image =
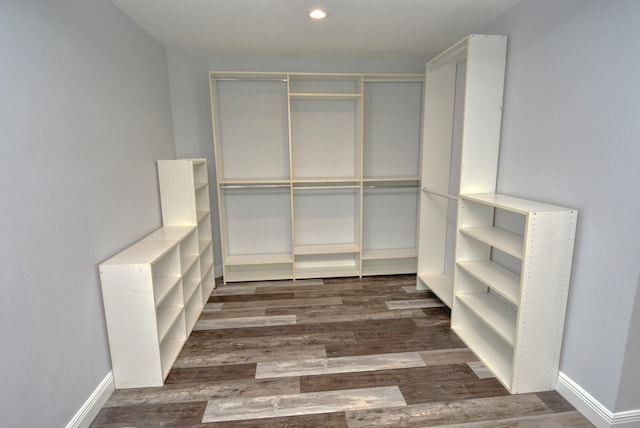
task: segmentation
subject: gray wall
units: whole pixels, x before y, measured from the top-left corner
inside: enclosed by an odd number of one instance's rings
[[[0,385],[0,424],[4,426],[54,427],[65,426],[111,370],[97,265],[161,225],[155,159],[175,157],[165,50],[110,3],[102,0],[78,1],[37,1],[4,1],[0,3],[0,216]]]
[[[621,379],[640,373],[640,359],[636,358],[640,342],[637,309],[633,318],[640,268],[640,200],[638,188],[640,181],[640,84],[638,73],[640,65],[640,3],[636,0],[526,0],[478,32],[509,35],[509,44],[498,183],[499,192],[577,208],[579,215],[575,254],[560,370],[613,412],[640,408],[640,382],[621,384]]]
[[[215,270],[216,277],[222,276],[221,253],[221,246],[219,236],[219,220],[216,190],[217,189],[210,104],[208,72],[208,60],[204,58],[188,54],[172,49],[167,49],[167,55],[173,116],[173,125],[177,158],[206,158],[208,162],[210,189],[211,215]]]
[[[634,307],[629,330],[626,348],[624,354],[624,361],[621,376],[620,386],[618,392],[618,398],[615,411],[636,410],[640,409],[640,280],[639,278]]]

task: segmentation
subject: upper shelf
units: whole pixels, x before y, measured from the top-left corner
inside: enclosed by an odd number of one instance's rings
[[[474,41],[478,39],[485,38],[504,39],[505,44],[508,36],[498,35],[485,35],[471,34],[432,59],[427,64],[427,69],[433,69],[445,65],[455,65],[463,62],[467,60],[468,56],[474,49]]]
[[[464,234],[487,244],[521,260],[523,256],[523,248],[524,242],[523,237],[495,227],[460,227],[460,232]]]
[[[490,193],[486,193],[482,194],[468,194],[460,195],[460,198],[472,201],[519,214],[525,215],[531,212],[567,211],[569,208],[533,201],[527,200],[500,194]]]
[[[362,75],[356,74],[289,74],[289,94],[292,99],[325,99],[348,100],[359,99],[362,95]]]

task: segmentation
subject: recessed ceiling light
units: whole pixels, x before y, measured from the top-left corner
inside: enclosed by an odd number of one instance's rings
[[[308,12],[307,16],[312,19],[315,20],[321,20],[326,18],[328,14],[323,9],[317,8]]]

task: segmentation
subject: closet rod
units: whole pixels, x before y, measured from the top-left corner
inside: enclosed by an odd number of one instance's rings
[[[423,192],[434,195],[457,201],[458,199],[458,197],[453,195],[444,194],[439,192],[432,191],[426,188],[422,188]]]
[[[416,184],[414,185],[371,185],[363,186],[367,189],[376,189],[380,188],[383,189],[387,188],[391,189],[396,188],[419,188],[420,186]]]
[[[239,184],[235,185],[223,185],[222,188],[225,189],[238,189],[261,188],[289,188],[291,184]]]
[[[333,190],[348,189],[357,189],[361,187],[358,185],[350,185],[348,186],[310,186],[298,187],[294,186],[293,189],[296,190],[325,190],[329,189]]]
[[[238,77],[234,78],[218,77],[214,77],[211,79],[218,81],[276,81],[287,82],[287,78],[271,78],[249,77]]]

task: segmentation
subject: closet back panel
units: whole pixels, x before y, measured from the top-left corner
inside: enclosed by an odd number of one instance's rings
[[[270,178],[289,178],[288,102],[286,81],[246,81],[216,81],[220,140],[219,143],[222,159],[218,164],[223,166],[220,176],[225,179]]]
[[[363,228],[363,250],[383,249],[416,248],[416,230],[418,207],[418,188],[412,189],[381,189],[368,189],[364,191]]]
[[[228,239],[227,245],[228,255],[252,254],[291,253],[291,222],[290,193],[288,189],[282,190],[274,190],[228,189],[224,193],[227,223]]]
[[[357,243],[356,221],[359,217],[357,206],[359,202],[358,190],[353,189],[340,189],[336,190],[294,190],[295,234],[296,245],[329,245]]]
[[[419,176],[419,160],[421,131],[422,103],[422,82],[373,82],[364,84],[364,178],[384,177]]]
[[[357,115],[359,110],[356,104],[360,101],[349,100],[292,100],[291,105],[292,150],[293,160],[293,179],[323,178],[329,177],[342,178],[358,178],[356,167],[358,163],[357,156],[359,149],[357,142]]]

